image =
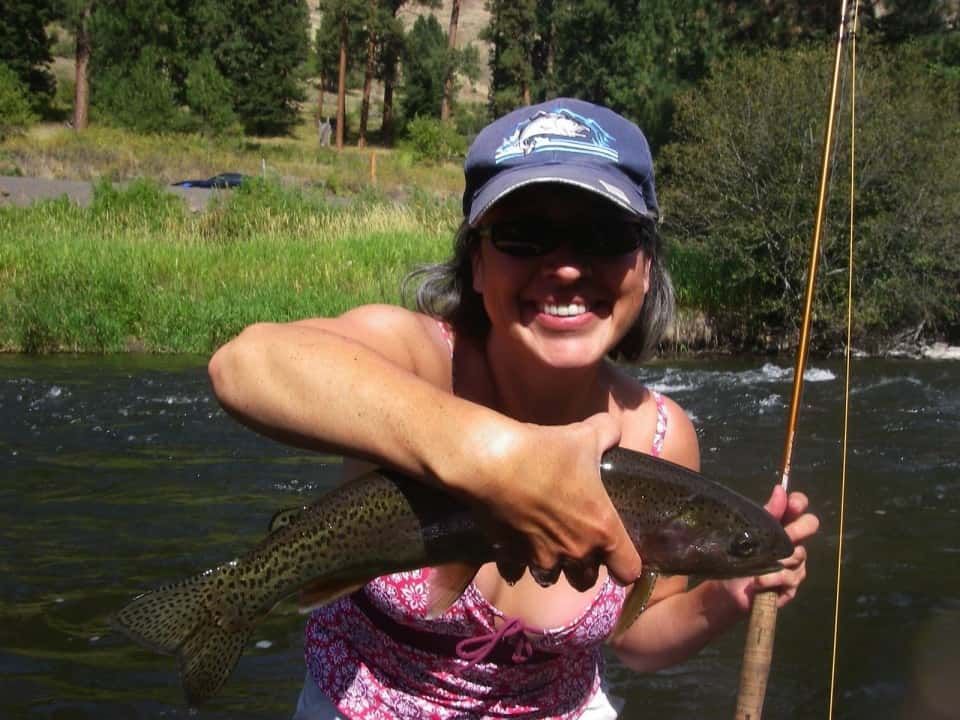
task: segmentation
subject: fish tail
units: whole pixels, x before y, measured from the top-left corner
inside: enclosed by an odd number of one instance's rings
[[[213,597],[212,577],[202,575],[140,595],[119,611],[113,619],[114,626],[140,645],[159,653],[177,655],[179,661],[181,680],[188,704],[198,705],[216,693],[223,685],[237,662],[250,634],[250,628],[234,623],[223,622],[223,614],[211,612],[208,603]]]

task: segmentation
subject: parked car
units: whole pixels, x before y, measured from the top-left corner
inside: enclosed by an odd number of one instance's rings
[[[217,188],[222,189],[239,187],[246,180],[248,176],[238,173],[222,173],[204,180],[183,180],[178,182],[172,183],[173,186],[193,188]]]

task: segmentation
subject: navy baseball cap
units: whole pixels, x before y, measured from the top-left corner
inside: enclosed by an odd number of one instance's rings
[[[469,149],[464,166],[466,185],[463,197],[463,212],[470,225],[474,226],[482,215],[499,200],[521,187],[541,183],[557,183],[578,187],[602,196],[637,215],[656,220],[659,215],[655,189],[652,159],[647,139],[636,125],[608,108],[572,98],[556,98],[543,103],[518,109],[492,122],[479,133]]]

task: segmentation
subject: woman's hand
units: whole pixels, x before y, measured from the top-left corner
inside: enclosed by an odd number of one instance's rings
[[[806,577],[806,550],[801,543],[814,534],[820,525],[816,516],[806,511],[809,504],[808,498],[801,492],[786,493],[780,485],[776,485],[765,507],[773,516],[781,521],[788,536],[795,545],[793,555],[780,561],[785,569],[751,578],[740,578],[724,581],[723,585],[739,609],[744,612],[749,611],[754,594],[765,591],[776,591],[778,596],[777,606],[782,607],[795,597],[799,586]]]
[[[527,565],[536,581],[546,585],[555,582],[562,571],[574,588],[585,590],[596,582],[599,564],[605,564],[613,578],[623,584],[632,583],[640,574],[641,560],[601,482],[600,463],[603,452],[619,442],[619,425],[609,414],[602,413],[575,424],[554,427],[518,424],[507,439],[488,448],[485,477],[470,483],[470,494],[482,505],[492,521],[491,532],[498,544],[500,573],[508,580],[518,580]]]

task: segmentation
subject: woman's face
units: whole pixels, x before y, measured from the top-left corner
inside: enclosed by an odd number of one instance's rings
[[[597,224],[604,224],[612,232],[630,232],[627,215],[615,205],[591,193],[563,186],[537,186],[521,189],[507,196],[484,215],[479,224],[482,229],[517,221],[515,228],[527,228],[532,235],[563,238],[564,242],[544,255],[520,258],[497,249],[486,232],[473,256],[473,288],[481,294],[491,325],[491,334],[512,343],[519,343],[551,367],[580,368],[597,363],[617,345],[639,316],[649,283],[650,260],[641,250],[610,256],[594,256],[577,251],[569,241],[593,231]]]

